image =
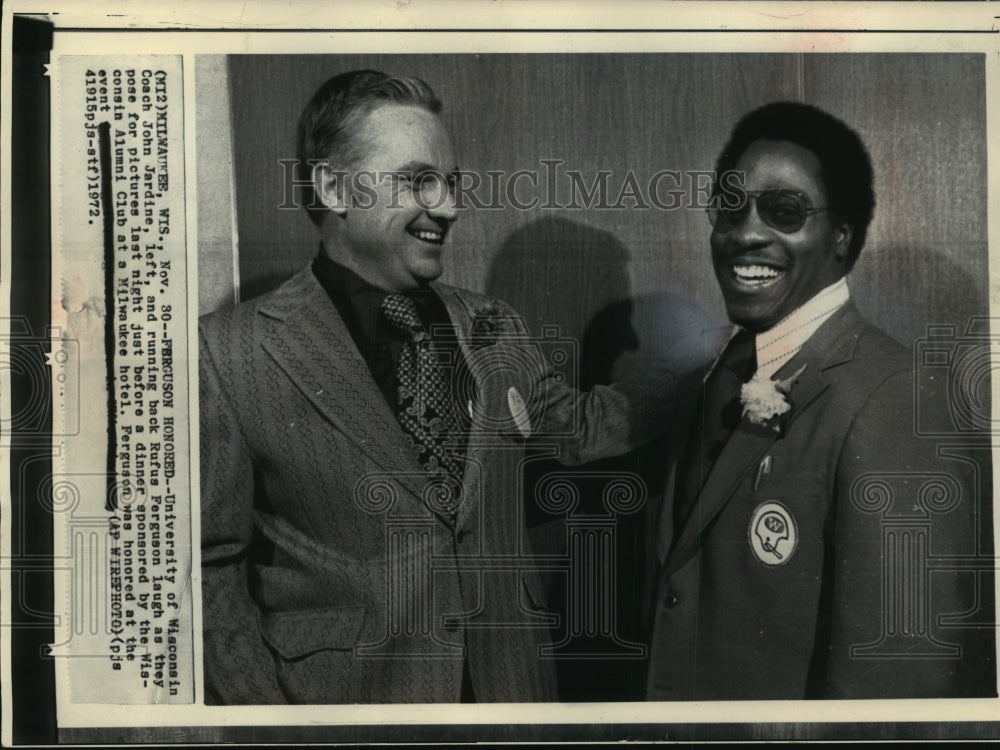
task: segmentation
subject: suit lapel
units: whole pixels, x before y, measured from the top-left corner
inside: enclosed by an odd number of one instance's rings
[[[705,372],[700,370],[689,372],[678,386],[678,405],[670,432],[669,450],[680,455],[693,426],[695,419],[700,417],[695,413],[701,402],[701,394]],[[659,561],[663,560],[669,551],[674,537],[673,502],[662,502],[659,508],[659,516],[656,526],[657,530],[656,547]],[[673,499],[678,477],[679,461],[671,464],[664,490],[664,497]]]
[[[281,287],[260,309],[259,313],[270,321],[264,328],[263,348],[323,416],[353,441],[369,458],[417,497],[421,497],[424,485],[423,470],[412,450],[411,442],[389,407],[335,307],[308,267]]]
[[[667,574],[671,573],[697,549],[699,538],[704,530],[729,501],[745,476],[760,460],[778,436],[771,428],[748,425],[744,420],[736,428],[709,472],[702,487],[699,499],[695,502],[691,515],[686,521],[675,548],[670,555]]]
[[[469,341],[472,334],[473,314],[465,300],[454,287],[442,284],[432,283],[432,287],[444,303],[458,339],[460,356],[464,358],[466,363],[472,363]],[[482,465],[483,456],[482,451],[477,445],[475,420],[471,427],[464,466],[462,486],[463,496],[457,511],[456,528],[467,526],[471,515],[480,501],[479,496],[471,491],[478,485],[473,478],[478,466]],[[472,368],[471,374],[476,388],[481,392],[484,385],[481,381],[477,368]],[[455,408],[463,408],[462,404],[457,404]]]
[[[699,333],[698,345],[703,365],[683,376],[678,386],[676,403],[678,404],[670,430],[669,450],[678,456],[683,455],[683,449],[697,419],[703,416],[696,412],[700,406],[703,386],[712,366],[712,362],[723,348],[733,330],[731,325],[710,328]],[[670,549],[675,535],[673,515],[673,499],[678,477],[679,461],[672,461],[662,497],[672,499],[659,505],[659,515],[655,525],[655,547],[658,562],[663,561]]]
[[[757,465],[780,434],[772,428],[752,425],[744,419],[733,433],[706,478],[692,516],[688,520],[675,547],[666,561],[665,575],[669,576],[682,565],[697,551],[701,534],[732,498],[743,480]],[[788,431],[829,386],[824,371],[851,360],[860,331],[866,325],[850,301],[826,321],[801,350],[774,375],[778,379],[789,377],[805,365],[789,396],[793,408],[783,430]]]

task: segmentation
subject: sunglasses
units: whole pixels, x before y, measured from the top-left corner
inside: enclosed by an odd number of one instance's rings
[[[719,195],[714,197],[712,206],[708,208],[709,220],[716,231],[728,232],[739,226],[746,218],[749,213],[752,198],[755,204],[757,213],[766,225],[783,233],[793,233],[801,229],[810,215],[818,212],[830,210],[826,207],[812,208],[809,204],[808,198],[801,192],[787,189],[773,189],[761,191],[742,191],[746,197],[738,206],[730,208],[724,205],[726,197]]]

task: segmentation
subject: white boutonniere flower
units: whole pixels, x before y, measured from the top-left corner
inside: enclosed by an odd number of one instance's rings
[[[776,418],[790,411],[791,406],[786,399],[792,387],[807,367],[804,365],[788,378],[776,380],[757,374],[741,387],[741,404],[743,408],[743,414],[751,423],[759,425],[770,425],[774,430],[780,432],[781,428]]]

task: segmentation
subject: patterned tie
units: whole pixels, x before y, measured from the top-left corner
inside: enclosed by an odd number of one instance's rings
[[[454,446],[449,445],[449,437],[458,435],[459,427],[451,391],[445,377],[445,371],[438,360],[426,328],[420,319],[414,299],[400,294],[388,294],[383,302],[381,308],[387,322],[406,337],[397,365],[398,391],[397,416],[403,428],[412,438],[421,463],[427,471],[445,480],[449,487],[439,487],[435,495],[436,509],[448,514],[454,512],[461,495],[462,463],[456,456]]]
[[[674,504],[675,537],[694,506],[706,478],[733,431],[742,419],[742,410],[739,398],[742,385],[749,380],[756,368],[755,335],[742,328],[730,341],[705,384],[699,415],[695,420],[684,454],[684,460],[680,466]]]

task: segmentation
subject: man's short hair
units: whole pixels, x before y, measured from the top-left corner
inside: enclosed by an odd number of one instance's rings
[[[846,260],[848,272],[853,266],[862,250],[875,205],[872,165],[868,152],[857,133],[839,119],[814,106],[793,102],[773,102],[750,112],[738,122],[717,161],[713,194],[718,194],[721,176],[734,168],[744,152],[754,142],[762,139],[787,141],[802,146],[815,154],[821,166],[821,177],[834,216],[852,226],[852,236]]]
[[[353,166],[363,155],[356,130],[359,121],[380,104],[389,103],[406,104],[421,107],[436,114],[441,111],[442,103],[428,84],[416,77],[396,77],[374,70],[359,70],[341,74],[327,80],[315,93],[301,114],[297,134],[297,175],[303,186],[304,204],[313,223],[320,227],[327,212],[316,199],[311,183],[313,165],[318,161],[332,160],[340,167]]]

